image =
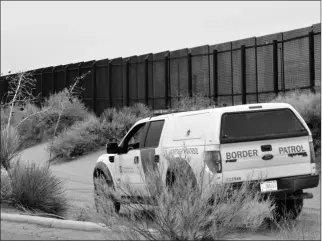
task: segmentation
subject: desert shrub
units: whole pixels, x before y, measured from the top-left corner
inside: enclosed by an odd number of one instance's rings
[[[320,217],[318,213],[307,213],[303,212],[298,218],[299,219],[294,220],[291,218],[285,218],[277,222],[273,222],[272,234],[274,231],[274,235],[277,240],[321,240],[321,236],[320,232],[321,228],[320,223]]]
[[[0,158],[1,166],[5,168],[7,171],[10,167],[11,161],[14,157],[18,155],[20,148],[20,142],[19,135],[16,129],[11,126],[3,125],[1,125],[1,135],[0,144],[1,144],[0,151]]]
[[[129,107],[126,106],[121,108],[118,110],[114,108],[109,108],[103,111],[103,112],[100,117],[101,121],[105,120],[107,122],[112,122],[116,120],[119,121],[127,127],[132,124],[134,120],[137,120],[145,118],[152,115],[152,113],[151,109],[144,104],[140,103],[137,103]]]
[[[135,205],[118,200],[122,205],[126,211],[119,215],[115,213],[110,197],[112,195],[117,198],[113,191],[107,188],[103,180],[96,182],[98,194],[96,198],[97,216],[97,220],[103,223],[110,229],[118,233],[123,233],[122,238],[136,240],[142,237],[148,240],[209,240],[222,239],[228,236],[241,231],[254,231],[263,226],[265,219],[272,218],[272,212],[273,206],[269,199],[262,200],[259,192],[255,185],[246,182],[239,188],[233,190],[231,185],[222,185],[214,183],[211,186],[200,180],[197,185],[188,170],[186,162],[175,159],[170,160],[171,171],[175,177],[174,182],[168,182],[164,183],[161,176],[162,170],[155,170],[149,169],[149,174],[144,176],[147,178],[144,192],[153,198],[145,198],[145,195],[124,183],[120,187],[122,191],[121,195],[136,197],[141,196],[140,203]]]
[[[46,107],[50,107],[60,113],[61,111],[63,115],[65,115],[71,117],[77,118],[76,120],[82,119],[86,118],[88,114],[88,110],[78,97],[71,95],[67,88],[63,90],[50,96],[49,98],[45,99],[43,106]]]
[[[34,163],[24,162],[23,164],[18,161],[13,164],[13,165],[9,172],[11,179],[11,187],[12,191],[10,196],[7,199],[11,204],[19,208],[20,207],[28,210],[45,212],[50,214],[61,215],[66,211],[68,207],[62,183],[59,179],[52,175],[48,165],[38,166]]]
[[[21,119],[22,119],[18,124],[14,125],[17,130],[19,133],[21,142],[23,146],[23,148],[25,148],[32,145],[42,141],[43,137],[44,129],[41,124],[40,121],[43,115],[48,114],[46,113],[41,111],[41,109],[35,105],[31,103],[27,103],[21,112],[22,114]]]
[[[23,108],[23,106],[19,106],[17,105],[13,107],[11,115],[10,124],[10,125],[15,126],[19,123],[22,118],[23,114],[24,115],[22,110]],[[10,108],[9,107],[5,105],[1,105],[1,123],[2,125],[6,125],[8,123],[9,119]]]
[[[4,108],[1,104],[0,113],[1,126],[2,125],[6,125],[4,124],[8,123],[9,116],[9,112],[8,108]]]
[[[67,89],[64,90],[52,95],[44,101],[43,108],[49,107],[51,111],[50,111],[40,119],[40,121],[44,127],[45,132],[44,136],[53,136],[56,129],[57,134],[67,127],[68,127],[75,123],[75,122],[84,120],[88,117],[90,113],[83,103],[78,98],[71,95]],[[57,129],[56,127],[57,121],[58,122]]]
[[[90,113],[78,97],[83,89],[80,85],[79,80],[85,77],[89,72],[75,79],[72,85],[57,93],[52,94],[47,98],[43,102],[39,107],[34,104],[36,103],[40,104],[40,96],[33,96],[34,91],[33,90],[36,86],[36,81],[30,72],[22,72],[9,78],[9,90],[7,94],[10,101],[7,103],[1,103],[1,124],[8,123],[17,129],[20,135],[21,143],[25,146],[32,145],[50,139],[55,135],[76,122],[84,120]]]
[[[88,116],[85,120],[76,122],[68,128],[65,128],[54,140],[50,150],[53,155],[60,158],[70,159],[99,149],[105,146],[107,142],[120,141],[121,139],[132,126],[137,121],[151,114],[150,110],[144,105],[139,103],[134,105],[131,107],[124,107],[119,110],[113,108],[105,110],[98,119],[94,114],[88,114]]]
[[[124,137],[127,132],[135,123],[141,119],[145,118],[152,115],[152,111],[145,105],[141,103],[137,103],[130,107],[124,107],[118,110],[114,109],[116,108],[107,109],[102,113],[100,117],[101,121],[101,132],[103,136],[106,140],[106,142],[118,142]]]
[[[53,140],[53,144],[49,147],[49,151],[56,157],[69,159],[84,155],[89,152],[94,151],[100,148],[106,144],[106,141],[102,137],[100,130],[100,123],[98,117],[91,115],[83,121],[77,122],[69,128],[64,130]]]
[[[213,108],[217,106],[213,99],[210,98],[202,94],[195,94],[191,97],[188,96],[190,95],[185,94],[181,94],[176,98],[174,98],[174,100],[171,106],[171,109],[175,111],[189,111],[205,109],[209,108]]]
[[[27,118],[17,128],[21,137],[22,142],[26,145],[32,145],[52,138],[65,129],[71,126],[76,122],[84,120],[90,113],[82,102],[76,97],[70,95],[67,89],[64,89],[63,91],[53,94],[48,98],[44,102],[40,108],[33,104],[27,104],[24,108],[22,118]]]

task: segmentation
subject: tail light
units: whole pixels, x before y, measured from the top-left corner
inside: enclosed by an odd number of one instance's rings
[[[221,173],[222,171],[222,163],[220,151],[206,151],[205,154],[205,160],[206,164],[210,170],[211,172],[216,173]]]
[[[315,163],[315,153],[314,149],[313,140],[311,136],[309,140],[310,154],[310,161],[311,163]]]

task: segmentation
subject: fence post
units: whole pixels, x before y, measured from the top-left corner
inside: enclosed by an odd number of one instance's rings
[[[247,100],[246,95],[246,67],[245,50],[245,45],[242,45],[241,48],[241,71],[242,93],[242,104],[246,104]]]
[[[189,97],[192,97],[192,57],[191,53],[188,53],[188,91]]]
[[[147,74],[149,74],[148,63],[148,59],[150,55],[149,55],[145,57],[144,62],[144,69],[145,75],[144,73],[145,81],[145,102],[147,106],[148,104],[148,99],[149,101],[148,94],[149,90],[148,79],[149,75]]]
[[[83,63],[82,61],[78,66],[78,77],[81,77],[81,67]]]
[[[94,61],[94,62],[92,66],[92,108],[95,114],[96,112],[96,62],[98,61]]]
[[[129,106],[129,91],[130,75],[130,63],[131,57],[129,57],[126,61],[126,78],[125,82],[126,86],[125,91],[126,89],[125,94],[125,105],[128,106]]]
[[[111,64],[113,60],[110,60],[108,64],[108,79],[109,95],[109,107],[112,107],[112,89],[111,76],[112,76],[111,74],[112,70],[111,72],[112,67],[111,69]]]
[[[43,94],[43,73],[45,69],[46,68],[43,68],[40,73],[40,79],[41,77],[40,83],[40,87],[41,91],[40,89],[41,93],[41,102],[43,102],[44,95]]]
[[[166,108],[168,108],[169,102],[169,53],[171,52],[168,52],[164,57],[164,62],[165,70],[164,75],[165,73],[165,104]],[[171,108],[171,104],[170,102],[170,106]]]
[[[81,68],[83,64],[83,63],[82,61],[79,65],[78,63],[78,72],[79,84],[82,88],[83,86],[83,79],[79,77],[81,77]],[[81,93],[81,97],[83,100],[83,90]]]
[[[55,92],[55,71],[56,67],[57,66],[53,67],[52,72],[52,84],[51,82],[52,86],[52,94],[56,93]]]
[[[65,83],[65,87],[68,88],[69,86],[68,73],[68,69],[69,65],[66,65],[64,69]]]
[[[258,62],[257,57],[258,59],[257,46],[257,39],[255,36],[255,73],[256,89],[256,103],[260,102],[259,101],[258,85]]]
[[[0,97],[0,102],[4,104],[7,103],[8,98],[9,86],[9,78],[8,80],[7,76],[1,76],[2,78],[2,80],[5,92],[4,90],[3,94]]]
[[[234,105],[234,75],[233,60],[233,42],[230,42],[230,52],[231,56],[230,56],[231,58],[230,59],[231,75],[231,93],[232,101],[232,105]]]
[[[284,35],[285,34],[281,33],[282,39],[281,54],[281,64],[282,80],[282,88],[284,93],[286,92],[285,87],[285,66],[284,51]]]
[[[217,106],[218,100],[218,53],[216,49],[214,49],[213,52],[213,78],[214,86],[213,84],[214,92],[214,100]]]
[[[311,90],[314,94],[315,92],[315,68],[314,51],[314,35],[313,31],[310,31],[308,36],[309,38],[309,65],[310,71],[309,69],[310,79],[310,84]]]
[[[278,51],[277,40],[273,40],[273,81],[274,91],[277,97],[279,91],[278,88]]]

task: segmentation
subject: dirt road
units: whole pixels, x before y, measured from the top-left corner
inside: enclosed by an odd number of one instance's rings
[[[37,225],[32,224],[11,222],[5,221],[1,221],[1,240],[101,240],[106,239],[106,235],[101,232],[92,232],[78,231],[66,229],[48,228]]]

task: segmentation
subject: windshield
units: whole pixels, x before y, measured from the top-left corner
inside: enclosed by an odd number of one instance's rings
[[[248,112],[230,113],[224,114],[222,118],[221,133],[221,143],[224,143],[240,141],[250,141],[254,140],[267,139],[284,138],[296,136],[308,135],[307,131],[302,124],[295,115],[290,109],[275,109],[277,110],[254,111]]]

